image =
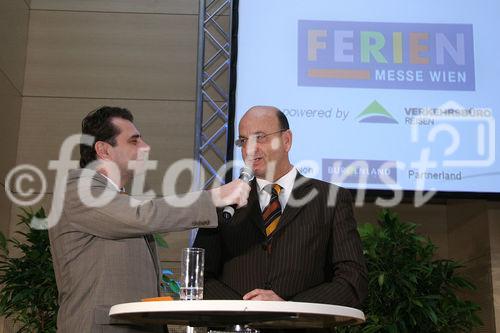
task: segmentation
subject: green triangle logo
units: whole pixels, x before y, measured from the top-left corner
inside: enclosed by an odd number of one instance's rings
[[[374,100],[371,104],[364,109],[355,119],[360,119],[359,122],[370,123],[390,123],[397,124],[398,122],[394,118],[378,101]]]

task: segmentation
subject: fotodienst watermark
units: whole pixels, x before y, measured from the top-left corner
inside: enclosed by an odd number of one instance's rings
[[[467,113],[452,114],[429,112],[416,121],[412,122],[409,134],[411,143],[419,147],[419,155],[417,160],[406,163],[399,161],[386,161],[378,165],[376,175],[379,186],[393,193],[391,198],[376,197],[375,204],[382,207],[395,207],[403,201],[403,188],[387,170],[394,172],[405,172],[415,180],[413,204],[419,208],[436,194],[437,188],[426,186],[426,180],[435,178],[437,168],[487,168],[495,163],[495,121],[490,112],[488,117],[467,117]],[[186,195],[175,191],[179,177],[187,172],[191,175],[190,189],[195,189],[205,183],[203,167],[198,161],[191,159],[183,159],[175,162],[164,172],[160,195],[151,189],[144,192],[148,171],[158,170],[158,161],[149,160],[149,150],[137,152],[137,158],[129,162],[125,169],[111,161],[95,161],[86,166],[82,172],[88,175],[79,178],[77,191],[80,201],[87,206],[98,208],[109,204],[120,192],[112,188],[96,193],[93,189],[92,177],[104,163],[107,171],[113,174],[115,179],[120,179],[121,173],[126,172],[130,177],[130,188],[129,203],[131,207],[137,207],[150,199],[159,199],[174,207],[189,207],[198,199],[196,195]],[[40,168],[29,164],[22,164],[15,167],[5,176],[5,190],[8,197],[16,206],[31,206],[41,203],[46,193],[52,192],[52,201],[48,216],[44,219],[33,219],[32,228],[43,229],[49,228],[57,224],[63,211],[70,170],[79,169],[79,161],[71,159],[73,150],[82,144],[92,146],[95,139],[90,135],[74,134],[65,139],[61,145],[58,160],[49,160],[48,171],[55,171],[53,188],[49,189],[46,175]],[[370,184],[370,162],[366,160],[349,160],[348,162],[339,160],[332,163],[329,167],[333,170],[331,179],[323,179],[333,184],[343,186],[347,183],[357,189],[354,203],[358,208],[366,203],[366,192],[371,189]],[[315,160],[294,161],[294,166],[299,170],[308,170],[307,177],[319,178],[321,168]],[[216,182],[222,184],[226,174],[232,170],[238,170],[246,164],[240,159],[222,165],[216,173]],[[295,207],[306,205],[318,195],[317,190],[313,189],[303,197],[294,197],[293,192],[286,204]],[[251,156],[258,150],[258,137],[250,135],[242,149],[246,149],[247,156]],[[475,140],[474,158],[465,159],[463,154],[460,150],[465,139],[470,142],[467,146],[469,150],[471,137]],[[338,187],[331,185],[327,205],[336,205]],[[272,161],[266,161],[266,175],[273,175],[277,164]],[[279,138],[269,138],[270,149],[280,149]],[[438,138],[446,138],[447,145],[434,145]],[[422,123],[428,122],[430,116],[433,120],[433,126],[418,126]],[[467,130],[465,134],[463,123],[467,123]],[[295,183],[295,187],[302,185]]]

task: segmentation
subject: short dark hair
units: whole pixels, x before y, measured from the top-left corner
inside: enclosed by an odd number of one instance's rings
[[[277,109],[277,117],[279,122],[280,128],[281,129],[286,130],[290,129],[288,120],[286,116],[281,110]]]
[[[84,167],[97,159],[95,144],[98,141],[102,141],[107,142],[113,146],[116,146],[116,138],[120,133],[119,129],[112,123],[112,118],[121,118],[133,122],[133,116],[130,111],[124,108],[107,106],[103,106],[89,113],[82,121],[81,127],[82,129],[82,134],[86,134],[95,137],[94,143],[90,146],[85,144],[80,144],[80,167]]]

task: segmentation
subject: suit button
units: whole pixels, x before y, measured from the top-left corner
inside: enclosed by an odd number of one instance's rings
[[[262,244],[262,250],[267,252],[270,256],[271,252],[272,244],[270,243],[266,243]]]
[[[270,290],[272,287],[271,283],[270,282],[266,282],[264,285],[264,289]]]

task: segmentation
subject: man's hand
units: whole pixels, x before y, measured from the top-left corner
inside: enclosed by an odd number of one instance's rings
[[[243,300],[249,300],[270,301],[285,301],[281,297],[277,295],[274,291],[270,290],[258,289],[254,289],[243,296]]]
[[[236,204],[238,208],[245,206],[247,203],[250,190],[250,185],[239,179],[235,180],[222,186],[221,186],[208,191],[211,195],[212,201],[216,207],[223,207],[231,205]]]

